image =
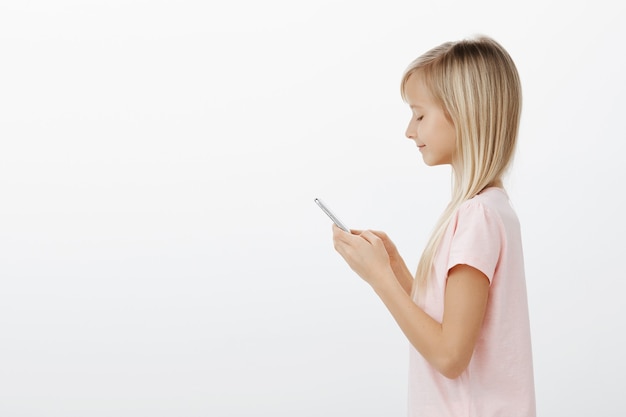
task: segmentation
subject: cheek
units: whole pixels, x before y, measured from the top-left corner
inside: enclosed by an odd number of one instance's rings
[[[427,122],[423,121],[422,121],[417,124],[417,130],[419,137],[422,137],[424,135],[428,135],[429,127]]]
[[[456,131],[454,127],[455,126],[450,126],[448,132],[448,139],[449,143],[452,148],[456,148]]]
[[[452,147],[456,147],[456,131],[453,125],[446,120],[441,120],[437,127],[438,135],[441,141]]]
[[[442,132],[437,124],[432,122],[433,121],[428,121],[421,126],[422,134],[426,139],[432,142],[441,142],[442,136]]]

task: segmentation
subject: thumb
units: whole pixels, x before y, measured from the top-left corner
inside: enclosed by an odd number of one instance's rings
[[[381,241],[379,237],[371,231],[370,230],[366,230],[361,233],[360,234],[361,237],[368,242],[373,245]]]

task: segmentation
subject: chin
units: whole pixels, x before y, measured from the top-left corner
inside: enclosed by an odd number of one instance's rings
[[[428,166],[436,166],[447,165],[451,165],[451,162],[448,161],[429,158],[423,158],[424,163]]]
[[[424,159],[424,163],[428,166],[434,166],[443,165],[444,163],[437,161],[433,161],[428,159]]]

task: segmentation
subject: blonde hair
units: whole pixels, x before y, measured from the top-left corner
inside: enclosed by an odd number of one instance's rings
[[[432,271],[434,257],[450,221],[461,204],[475,196],[487,187],[500,183],[513,158],[518,132],[522,101],[521,88],[518,72],[512,59],[503,47],[491,38],[482,36],[477,38],[445,43],[430,50],[412,62],[405,71],[401,84],[401,94],[406,102],[407,81],[411,75],[419,75],[434,99],[439,103],[456,130],[456,148],[453,158],[453,187],[451,200],[438,221],[419,261],[412,292],[421,291],[427,284]]]

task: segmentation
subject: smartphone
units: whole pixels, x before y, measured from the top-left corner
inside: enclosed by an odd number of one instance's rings
[[[330,209],[318,198],[313,199],[317,204],[330,218],[338,227],[347,232],[350,233],[350,229],[334,215]]]

